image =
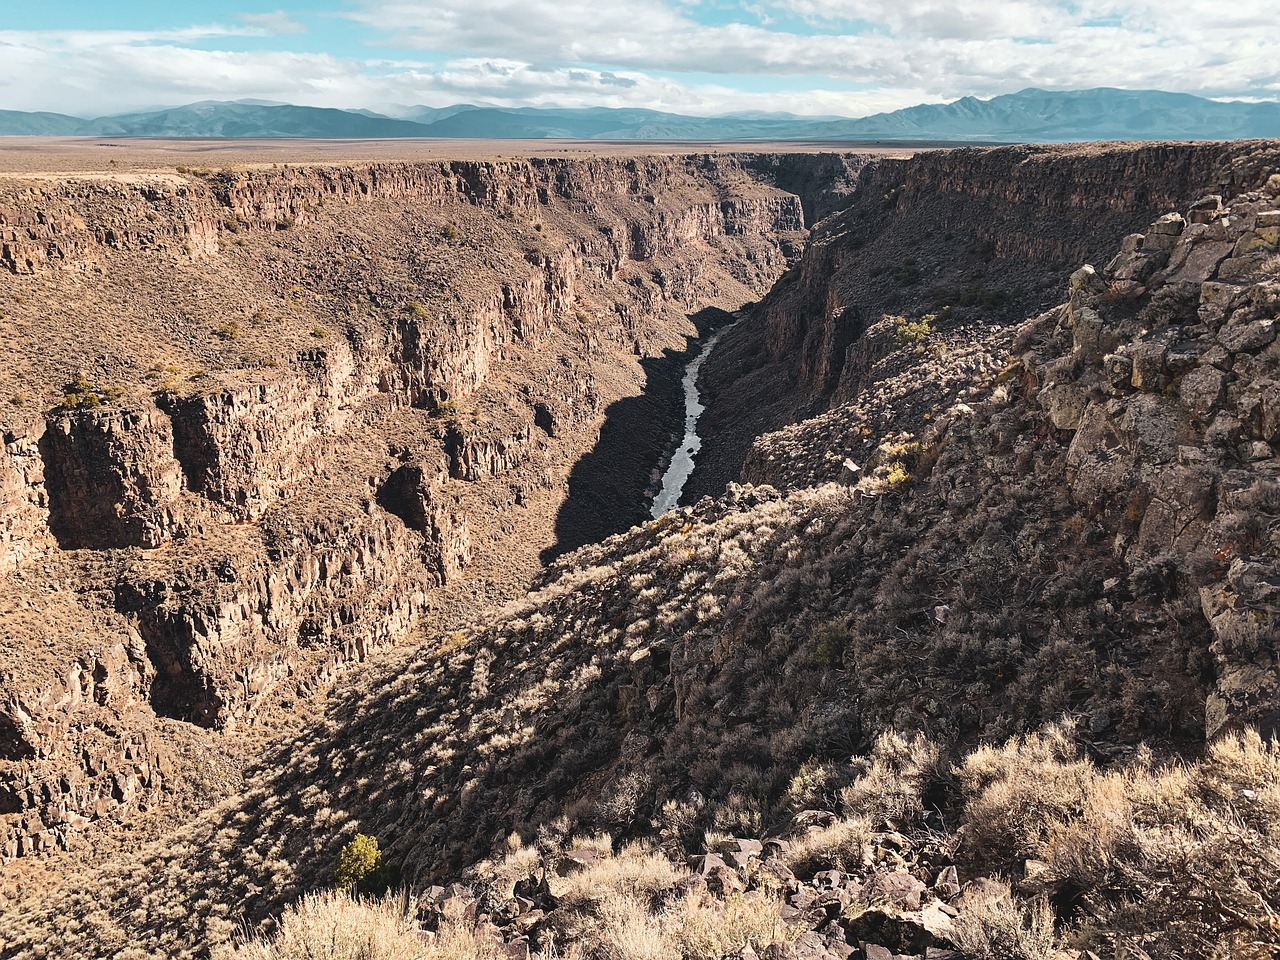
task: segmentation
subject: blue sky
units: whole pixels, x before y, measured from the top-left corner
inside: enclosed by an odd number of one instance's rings
[[[1029,86],[1062,89],[1108,86],[1173,90],[1218,97],[1280,99],[1280,20],[1267,0],[991,0],[523,0],[317,0],[307,3],[224,0],[191,4],[145,0],[47,0],[9,5],[0,15],[0,109],[47,110],[87,116],[198,100],[254,98],[347,108],[467,102],[505,105],[642,106],[700,115],[750,109],[857,116],[919,103],[1009,93]]]

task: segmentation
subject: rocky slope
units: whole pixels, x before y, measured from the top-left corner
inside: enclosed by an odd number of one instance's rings
[[[195,776],[175,751],[174,721],[207,730],[203,750],[236,768],[245,731],[373,651],[401,641],[418,622],[513,592],[566,533],[556,514],[577,516],[568,475],[624,402],[644,410],[638,431],[654,454],[636,482],[603,493],[595,528],[610,534],[645,516],[644,490],[678,412],[679,394],[662,388],[697,329],[688,317],[709,306],[736,308],[761,293],[800,251],[806,204],[831,205],[838,189],[830,170],[857,170],[858,157],[736,157],[499,161],[111,174],[4,181],[0,188],[0,440],[0,624],[5,640],[0,676],[0,854],[9,858],[68,844],[88,822],[125,818]],[[809,184],[804,199],[770,182]]]
[[[387,670],[345,680],[332,712],[247,775],[244,792],[171,837],[100,870],[57,899],[30,891],[0,927],[14,957],[139,949],[168,956],[198,954],[330,879],[339,848],[358,831],[377,836],[421,899],[422,923],[474,923],[518,952],[578,942],[587,956],[678,956],[931,957],[1180,956],[1271,956],[1279,945],[1275,754],[1252,731],[1275,732],[1280,614],[1280,338],[1280,178],[1276,148],[1248,147],[1250,188],[1190,201],[1071,276],[1068,301],[1021,323],[877,330],[890,344],[819,417],[757,439],[750,457],[751,484],[567,555],[500,616],[400,654]],[[689,954],[679,937],[747,901],[775,920],[731,949]],[[619,864],[599,864],[584,838],[603,830]],[[587,869],[585,887],[538,877],[568,860],[563,876]],[[644,903],[640,914],[621,914],[613,885]],[[669,862],[715,851],[690,877]],[[471,889],[429,890],[454,879]]]

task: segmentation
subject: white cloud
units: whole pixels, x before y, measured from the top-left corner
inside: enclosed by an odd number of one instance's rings
[[[296,20],[283,10],[278,10],[273,12],[263,13],[246,13],[237,15],[237,19],[251,28],[258,30],[269,36],[276,36],[306,33],[307,29],[305,25]]]
[[[1178,90],[1218,97],[1269,98],[1280,94],[1280,40],[1269,0],[1178,0],[741,0],[739,5],[679,0],[400,0],[356,0],[345,21],[352,31],[384,48],[375,59],[289,51],[289,35],[305,28],[285,10],[240,15],[236,22],[162,31],[0,31],[0,108],[49,109],[88,115],[201,99],[261,98],[324,106],[355,107],[384,103],[486,102],[497,104],[645,106],[698,114],[754,109],[858,116],[923,102],[1012,92],[1028,86],[1060,89],[1108,86]],[[218,39],[274,37],[275,51],[217,50]],[[737,85],[744,74],[758,77],[747,91]],[[750,22],[730,23],[728,10]],[[767,92],[771,76],[780,92]]]
[[[695,20],[696,9],[662,0],[602,3],[585,0],[475,0],[463,6],[448,0],[365,0],[353,17],[398,44],[433,51],[467,50],[478,55],[617,65],[632,69],[770,75],[812,75],[887,88],[921,88],[943,98],[1009,92],[1031,85],[1061,88],[1094,86],[1151,87],[1198,92],[1247,94],[1274,88],[1280,76],[1280,42],[1269,0],[1244,0],[1220,12],[1220,0],[1082,0],[1069,4],[1052,0],[778,0],[753,9],[804,18],[814,26],[812,35],[741,23],[714,23]]]
[[[155,35],[103,38],[102,42],[36,42],[29,36],[16,44],[13,37],[0,34],[0,104],[9,109],[50,110],[88,116],[208,99],[258,98],[310,105],[350,108],[389,103],[444,105],[464,101],[506,106],[533,105],[642,107],[703,115],[740,110],[780,110],[805,113],[860,114],[909,105],[925,97],[920,90],[874,91],[859,96],[822,88],[793,93],[749,93],[721,84],[691,84],[628,69],[606,70],[564,65],[538,65],[512,58],[457,58],[438,66],[410,60],[364,62],[318,54],[203,50],[157,41]]]

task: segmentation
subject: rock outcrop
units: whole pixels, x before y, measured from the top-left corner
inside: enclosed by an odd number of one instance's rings
[[[1169,563],[1198,590],[1203,615],[1212,629],[1216,679],[1205,710],[1207,736],[1251,724],[1268,733],[1280,730],[1280,557],[1274,529],[1264,528],[1280,497],[1280,301],[1280,176],[1274,176],[1261,193],[1245,193],[1224,209],[1218,195],[1197,202],[1188,213],[1162,216],[1143,234],[1133,235],[1101,274],[1086,266],[1072,277],[1071,299],[1059,322],[1071,333],[1072,352],[1047,364],[1025,357],[1055,409],[1054,426],[1074,434],[1066,461],[1069,490],[1082,510],[1114,518],[1118,531],[1113,549],[1132,567],[1150,561]]]

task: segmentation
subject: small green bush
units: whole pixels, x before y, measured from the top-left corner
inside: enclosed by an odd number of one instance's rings
[[[846,646],[850,638],[848,626],[843,622],[836,621],[821,625],[813,632],[814,650],[814,663],[820,666],[829,667],[837,666],[842,662]]]
[[[903,316],[894,317],[895,341],[899,348],[917,345],[929,337],[933,331],[932,324],[937,315],[929,314],[917,320],[910,320]]]
[[[93,383],[82,373],[74,380],[64,385],[62,401],[60,407],[65,410],[78,410],[89,409],[107,403],[117,402],[125,396],[125,390],[117,386],[103,386]]]
[[[342,891],[371,896],[382,896],[397,880],[395,869],[385,861],[376,838],[365,834],[357,834],[340,852],[335,872],[335,884]]]
[[[460,232],[457,226],[451,222],[444,224],[441,230],[441,235],[442,239],[451,242],[457,241],[460,236]]]

